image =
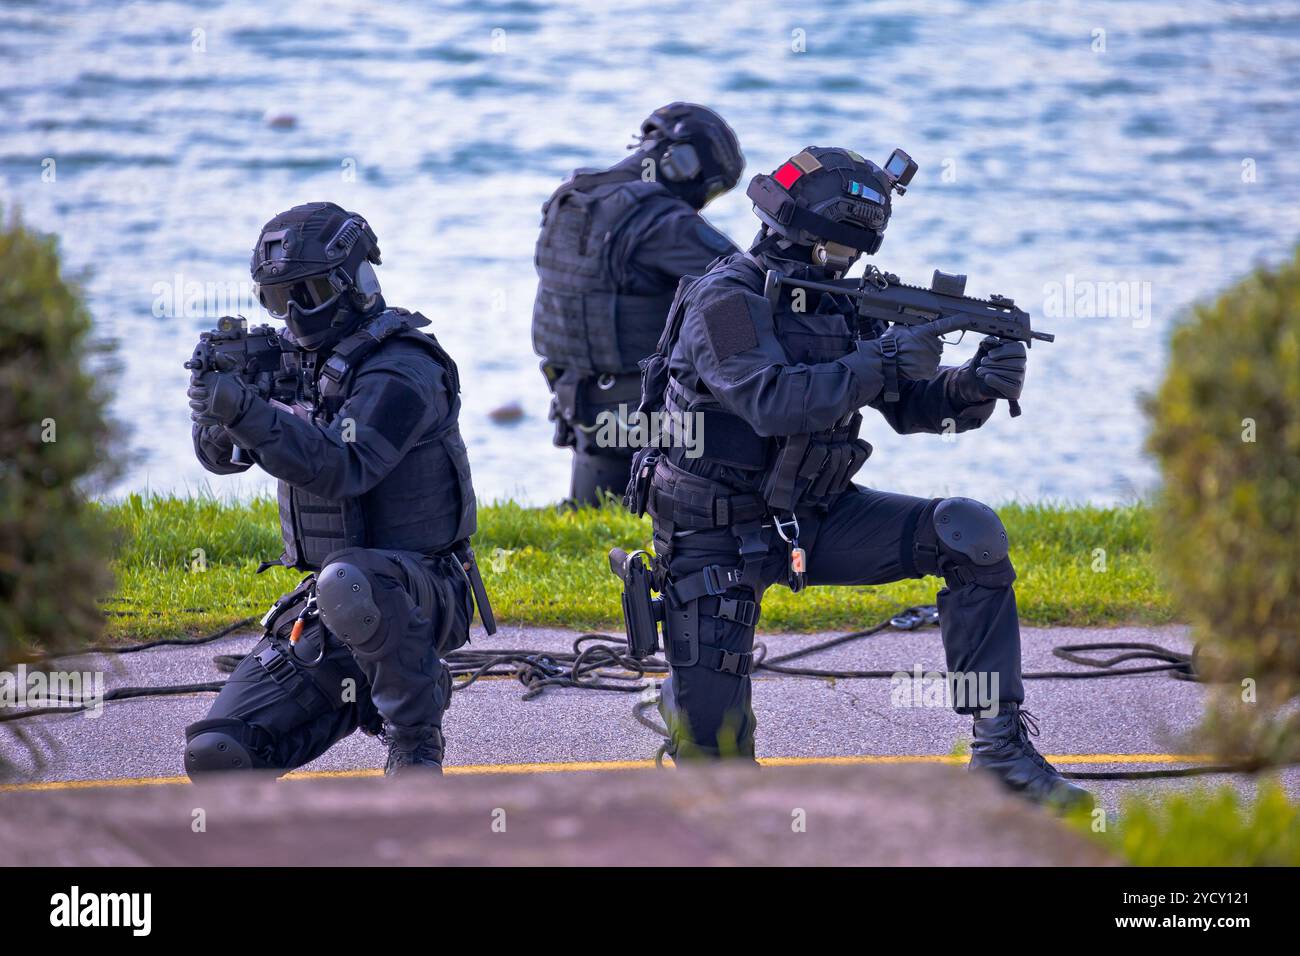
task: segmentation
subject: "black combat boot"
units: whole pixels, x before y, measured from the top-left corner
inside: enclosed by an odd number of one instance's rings
[[[971,748],[970,768],[991,772],[1007,787],[1035,802],[1065,809],[1093,806],[1093,799],[1090,793],[1069,783],[1033,746],[1029,736],[1038,736],[1038,728],[1032,714],[1014,703],[1001,703],[996,717],[977,717],[974,721],[974,738]]]
[[[441,774],[445,745],[445,741],[439,725],[432,724],[421,726],[400,727],[385,720],[381,736],[388,745],[388,756],[384,773],[389,776],[398,775],[411,770],[424,770]],[[439,685],[440,708],[437,712],[439,721],[449,706],[453,691],[453,681],[446,661],[441,661]]]
[[[388,745],[388,756],[384,771],[387,776],[403,775],[415,772],[433,772],[441,775],[444,750],[444,739],[440,728],[436,726],[401,728],[387,723],[382,736]]]

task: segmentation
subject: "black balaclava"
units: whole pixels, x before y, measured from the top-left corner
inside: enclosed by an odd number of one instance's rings
[[[291,342],[310,351],[328,350],[384,304],[373,266],[381,261],[376,236],[363,218],[326,201],[297,206],[272,218],[262,229],[249,265],[259,300],[272,316],[285,321]]]

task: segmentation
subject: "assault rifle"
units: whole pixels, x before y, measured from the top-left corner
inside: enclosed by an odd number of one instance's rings
[[[193,370],[234,372],[266,398],[271,397],[276,390],[276,380],[280,373],[282,349],[279,336],[276,330],[265,324],[249,329],[245,318],[241,316],[222,316],[215,329],[202,333],[196,357],[186,362],[184,367]]]
[[[282,370],[281,358],[283,351],[278,331],[265,323],[250,329],[243,316],[222,316],[213,330],[202,333],[196,355],[184,364],[185,368],[204,372],[213,371],[234,372],[264,398],[291,403],[297,386],[294,373]],[[236,446],[232,460],[242,464],[241,450]]]
[[[1024,342],[1029,348],[1034,340],[1054,342],[1053,334],[1032,329],[1029,314],[1016,306],[1012,298],[996,295],[981,299],[965,296],[966,275],[947,274],[935,269],[929,289],[904,283],[896,276],[869,265],[862,278],[819,281],[792,278],[774,270],[767,271],[764,292],[775,309],[782,286],[849,296],[855,301],[859,336],[873,331],[878,320],[910,326],[919,326],[937,335],[958,331],[970,331]],[[1020,415],[1019,403],[1012,401],[1009,406],[1012,416]]]

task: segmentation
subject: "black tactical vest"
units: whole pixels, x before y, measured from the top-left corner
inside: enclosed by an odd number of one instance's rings
[[[651,295],[620,295],[611,259],[617,235],[648,196],[672,194],[659,183],[630,179],[626,170],[596,172],[579,170],[543,204],[543,223],[534,258],[540,282],[534,308],[532,331],[534,350],[556,368],[574,368],[585,374],[635,372],[639,361],[654,350],[673,297],[676,282]]]
[[[653,411],[656,405],[677,416],[692,414],[704,418],[698,428],[703,438],[702,454],[693,460],[683,456],[680,446],[670,443],[660,454],[674,467],[689,470],[699,476],[723,481],[732,489],[758,493],[772,512],[789,513],[797,508],[825,504],[843,492],[871,454],[872,446],[858,437],[863,417],[855,410],[847,412],[834,426],[817,432],[768,438],[758,435],[745,420],[726,411],[701,383],[693,389],[666,371],[684,312],[690,307],[691,293],[699,278],[684,280],[659,347],[663,359],[650,358],[643,367],[643,388],[662,389],[662,396],[643,394],[641,411]],[[796,313],[789,308],[788,293],[773,305],[776,331],[791,364],[816,364],[832,362],[853,350],[856,334],[842,314]],[[744,256],[736,256],[715,269],[735,279],[756,294],[763,295],[763,272]]]
[[[337,500],[322,498],[279,481],[278,505],[285,550],[280,563],[303,570],[318,570],[331,552],[347,547],[367,547],[437,554],[470,537],[476,529],[476,504],[467,452],[459,431],[459,378],[455,363],[432,335],[415,330],[430,323],[422,315],[389,308],[339,343],[318,371],[302,376],[298,397],[292,406],[294,414],[322,425],[331,423],[350,392],[357,368],[389,340],[398,338],[419,344],[446,373],[451,394],[448,414],[427,431],[383,480],[361,497]],[[286,353],[286,361],[298,360],[307,353]]]

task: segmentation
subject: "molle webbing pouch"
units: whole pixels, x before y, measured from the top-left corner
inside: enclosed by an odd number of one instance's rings
[[[651,478],[647,509],[658,521],[671,525],[674,531],[714,529],[762,519],[768,510],[759,495],[749,493],[732,493],[716,482],[690,474],[661,456]]]
[[[860,413],[855,412],[833,428],[822,432],[790,436],[782,444],[762,489],[763,497],[777,513],[790,513],[800,506],[822,504],[846,490],[854,476],[867,461],[872,451],[870,444],[857,437],[862,421]]]
[[[280,482],[282,535],[286,541],[292,541],[297,563],[290,565],[287,552],[283,563],[304,570],[319,569],[328,555],[343,548],[364,546],[366,542],[365,520],[359,499],[325,499]]]
[[[538,292],[535,313],[544,317],[559,317],[559,322],[538,319],[536,331],[545,338],[546,358],[555,365],[572,369],[585,375],[630,373],[636,371],[642,358],[652,351],[672,301],[672,294],[648,295],[622,295],[603,291],[567,292],[543,286]]]
[[[648,509],[652,479],[660,457],[659,448],[648,446],[638,450],[634,455],[628,484],[624,493],[623,504],[626,510],[638,517],[643,516]]]
[[[827,436],[813,435],[798,474],[804,485],[803,496],[805,500],[820,502],[837,495],[847,489],[853,476],[859,471],[873,451],[868,443],[856,437],[861,423],[861,414],[855,413],[850,422],[833,430]]]
[[[798,503],[799,477],[811,440],[810,434],[800,434],[787,437],[779,443],[779,449],[761,488],[761,496],[774,512],[785,514],[792,513]]]

